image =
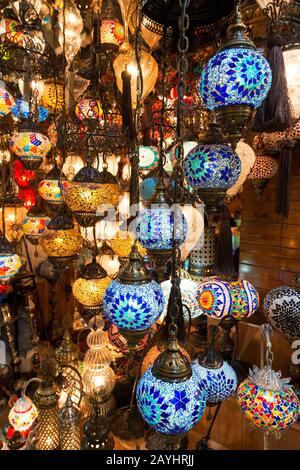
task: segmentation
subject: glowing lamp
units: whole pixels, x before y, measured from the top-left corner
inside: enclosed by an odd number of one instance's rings
[[[139,169],[142,170],[149,170],[155,167],[156,166],[158,161],[159,155],[157,148],[153,146],[139,146],[138,150],[139,158]]]
[[[69,181],[73,179],[76,174],[80,170],[84,167],[84,163],[82,157],[78,155],[68,155],[64,161],[62,168],[62,172],[66,177]]]
[[[4,215],[5,231],[6,237],[9,242],[15,243],[19,241],[22,237],[22,230],[21,223],[26,214],[26,207],[22,206],[20,202],[15,200],[6,204],[4,208]],[[3,208],[0,208],[0,228],[3,232],[2,219],[2,212]]]
[[[68,63],[70,64],[79,50],[81,45],[81,39],[80,34],[83,28],[83,21],[78,8],[73,0],[64,0],[64,8],[59,11],[58,16],[59,31],[58,38],[60,46],[62,47]]]
[[[36,198],[37,194],[35,190],[31,188],[21,188],[19,191],[17,196],[18,198],[22,203],[24,207],[28,210],[29,210],[34,207],[34,206],[36,202]]]
[[[49,205],[54,206],[59,206],[62,202],[62,193],[67,187],[69,183],[66,178],[64,174],[61,172],[57,166],[54,166],[49,172],[46,176],[44,180],[41,180],[38,186],[38,190],[39,194]]]
[[[19,157],[26,168],[33,170],[38,168],[42,163],[43,159],[51,149],[51,145],[48,137],[44,135],[39,132],[33,131],[28,131],[24,130],[17,133],[13,135],[10,144],[11,150]]]
[[[255,164],[256,158],[255,152],[253,150],[249,145],[242,141],[237,144],[236,152],[240,159],[241,163],[241,169],[240,174],[236,182],[226,192],[227,196],[232,197],[236,195],[239,191],[243,185],[247,178],[251,170]]]
[[[284,61],[286,74],[287,85],[289,97],[292,107],[293,113],[295,118],[300,118],[300,95],[299,91],[300,81],[299,77],[300,63],[300,48],[291,46],[286,48],[283,52]]]
[[[14,104],[14,100],[11,94],[6,90],[2,88],[0,88],[0,117],[3,117],[10,113],[13,108]]]
[[[123,25],[116,19],[108,18],[103,18],[101,24],[100,35],[101,33],[101,44],[116,46],[120,46],[123,42],[125,38],[125,33]]]
[[[31,170],[27,170],[24,166],[20,160],[15,160],[14,163],[14,177],[15,181],[19,187],[28,187],[30,183],[32,183],[35,179],[35,172]]]
[[[117,254],[119,258],[128,258],[135,242],[135,241],[131,232],[118,231],[114,235],[109,241],[109,245],[112,247],[113,251]],[[139,253],[142,257],[146,256],[147,252],[143,246],[137,242],[136,245]]]
[[[38,415],[37,408],[28,396],[23,396],[17,400],[12,407],[9,413],[8,418],[10,424],[14,429],[14,430],[22,433],[28,431],[33,424]]]
[[[3,237],[0,242],[0,283],[7,283],[21,270],[22,266],[22,262],[20,257],[14,252],[10,243]]]
[[[83,272],[79,278],[74,282],[72,290],[74,296],[77,301],[81,304],[88,310],[95,310],[99,309],[102,304],[105,291],[111,282],[111,278],[107,274],[105,270],[97,263],[94,261],[84,267]]]
[[[47,227],[47,226],[51,219],[42,211],[38,205],[32,208],[32,209],[28,211],[27,216],[23,219],[22,224],[22,229],[24,234],[29,241],[34,245],[38,244],[41,237],[44,233]]]
[[[100,100],[91,98],[84,98],[80,100],[76,106],[75,111],[76,116],[82,121],[89,120],[95,120],[99,121],[100,125],[104,123],[103,116],[103,110],[101,106]]]
[[[62,109],[64,101],[64,96],[63,87],[62,83],[58,82],[54,82],[54,80],[50,79],[44,81],[44,88],[42,96],[40,102],[41,105],[53,112],[58,112]]]
[[[31,115],[30,107],[28,102],[22,99],[17,99],[12,109],[12,115],[16,118],[20,120],[24,119],[28,119],[32,116]],[[38,116],[38,122],[43,122],[47,119],[49,115],[49,112],[46,108],[41,106],[37,106]]]

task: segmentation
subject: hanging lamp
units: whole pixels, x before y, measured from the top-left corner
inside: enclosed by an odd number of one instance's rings
[[[47,155],[51,148],[50,142],[47,136],[43,135],[42,133],[37,130],[33,128],[21,128],[19,132],[15,133],[12,137],[10,143],[10,147],[13,152],[18,156],[26,168],[32,170],[37,170],[43,162],[43,158]]]
[[[93,259],[93,261],[85,266],[81,275],[74,283],[72,289],[75,299],[88,311],[97,311],[101,308],[105,292],[112,280],[107,274],[105,270]]]
[[[38,189],[39,195],[45,200],[49,207],[54,209],[58,207],[62,202],[62,195],[63,191],[67,188],[69,183],[66,177],[61,171],[55,163],[53,168],[48,172],[44,179],[39,182]]]

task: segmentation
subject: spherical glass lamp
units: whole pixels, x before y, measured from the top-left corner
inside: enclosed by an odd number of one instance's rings
[[[3,117],[10,113],[13,108],[14,104],[14,99],[12,95],[6,90],[2,88],[0,88],[0,117]]]
[[[94,225],[109,209],[118,205],[121,193],[121,189],[115,177],[105,169],[101,173],[96,169],[91,166],[84,166],[75,176],[73,181],[69,183],[63,194],[64,200],[74,215],[79,224],[84,227],[89,227]]]
[[[44,81],[44,88],[43,93],[41,99],[41,105],[53,112],[58,112],[62,109],[64,102],[64,96],[63,85],[60,81],[55,82],[52,78]]]
[[[106,17],[102,19],[100,31],[101,37],[101,44],[113,46],[120,46],[124,41],[125,37],[125,33],[123,25],[116,19]]]
[[[136,60],[135,51],[133,46],[126,42],[124,42],[120,47],[119,54],[115,60],[113,66],[116,78],[117,86],[120,92],[123,93],[123,84],[122,73],[127,71],[131,78],[131,93],[132,107],[136,108],[136,106],[138,67]],[[155,86],[158,74],[158,65],[155,59],[149,53],[144,50],[140,50],[140,65],[142,73],[143,85],[141,100],[142,101],[148,96]]]
[[[252,169],[247,178],[252,184],[258,197],[260,197],[269,180],[275,176],[278,170],[279,166],[276,160],[269,156],[257,155],[255,163]]]
[[[230,316],[237,320],[248,318],[254,314],[258,307],[259,303],[259,297],[255,288],[246,280],[232,281],[233,282],[215,280],[217,281],[208,281],[200,283],[196,292],[196,301],[198,302],[198,306],[203,313],[212,318],[217,319],[222,319]]]
[[[168,345],[165,351],[160,354],[155,361],[152,367],[147,370],[141,378],[137,385],[136,396],[138,407],[143,417],[147,423],[157,431],[163,435],[176,436],[180,437],[189,431],[201,418],[204,412],[206,403],[205,394],[200,385],[198,377],[192,369],[188,361],[180,351],[176,338],[171,337]]]
[[[44,179],[39,182],[38,189],[39,195],[43,198],[50,207],[58,207],[62,202],[62,193],[67,187],[69,183],[64,174],[60,170],[57,166],[54,166],[49,172]]]
[[[68,268],[74,259],[77,257],[82,246],[83,241],[81,236],[68,216],[64,213],[64,209],[62,207],[58,214],[54,216],[48,224],[47,228],[41,238],[41,247],[48,256],[50,261],[56,266],[62,269]]]
[[[139,160],[139,169],[145,171],[155,168],[157,164],[159,156],[159,153],[157,148],[153,146],[139,146],[138,148]]]
[[[22,229],[24,234],[29,241],[34,245],[38,244],[47,227],[47,226],[51,219],[47,215],[40,207],[39,205],[35,205],[29,212],[28,210],[27,216],[23,219],[22,224]]]
[[[129,258],[129,263],[121,270],[117,279],[112,281],[106,290],[103,302],[103,310],[105,315],[112,323],[118,327],[122,334],[128,331],[147,331],[160,315],[164,306],[164,299],[162,290],[159,284],[151,279],[150,275],[141,264],[141,257],[138,252],[136,245],[134,245]]]
[[[32,170],[26,170],[24,166],[20,160],[15,160],[14,163],[14,169],[13,173],[14,175],[14,179],[18,186],[26,188],[27,187],[34,181],[36,176],[34,171]]]
[[[245,128],[251,120],[253,110],[261,105],[270,90],[272,79],[272,72],[269,64],[262,54],[257,51],[255,45],[245,34],[246,27],[243,23],[239,4],[237,2],[237,13],[235,22],[228,28],[228,38],[221,46],[216,55],[211,58],[201,74],[200,90],[205,106],[210,110],[215,110],[217,118],[225,133],[231,140],[234,145],[239,141]]]
[[[83,305],[86,310],[99,310],[102,304],[104,295],[107,288],[111,282],[111,278],[107,274],[105,270],[97,263],[93,261],[84,267],[81,276],[74,282],[72,290],[75,298],[79,303]]]
[[[135,241],[132,233],[123,231],[117,231],[114,235],[109,241],[109,245],[112,247],[113,251],[117,254],[119,258],[124,259],[128,259]],[[136,242],[136,244],[139,254],[143,257],[147,255],[147,251],[140,243]]]
[[[23,433],[29,430],[33,424],[38,415],[37,409],[36,407],[29,397],[24,395],[15,402],[11,409],[9,413],[8,418],[10,424],[14,429],[16,431]]]
[[[19,120],[28,119],[30,118],[32,113],[31,114],[29,103],[26,101],[22,99],[16,99],[14,105],[12,109],[12,115]],[[49,111],[45,108],[41,106],[37,106],[38,116],[38,122],[43,122],[47,119],[49,115]]]
[[[42,164],[43,158],[47,155],[51,148],[50,142],[47,136],[46,136],[41,133],[34,130],[21,130],[12,136],[10,144],[11,149],[21,160],[24,165],[27,169],[36,170]]]
[[[259,369],[254,365],[252,372],[250,369],[249,377],[244,380],[239,386],[237,392],[238,403],[245,416],[257,427],[267,430],[274,430],[281,431],[286,429],[296,421],[299,415],[299,409],[300,403],[291,385],[288,385],[289,379],[285,379],[281,378],[281,373],[273,371],[269,366]]]
[[[9,282],[22,268],[22,262],[20,257],[14,252],[12,247],[10,243],[6,239],[2,237],[0,241],[0,282],[4,284]]]

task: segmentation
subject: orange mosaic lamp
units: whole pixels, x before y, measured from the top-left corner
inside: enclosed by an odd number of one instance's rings
[[[80,277],[74,282],[72,290],[75,298],[80,304],[82,304],[87,311],[96,311],[100,309],[103,301],[103,299],[106,289],[111,282],[111,278],[107,275],[106,271],[97,263],[93,259],[92,263],[87,264],[84,268],[82,273]]]
[[[11,139],[10,143],[10,147],[13,152],[18,156],[26,168],[31,170],[35,170],[39,168],[43,161],[43,158],[47,155],[51,148],[51,144],[48,137],[37,131],[32,129],[22,130],[14,134]]]

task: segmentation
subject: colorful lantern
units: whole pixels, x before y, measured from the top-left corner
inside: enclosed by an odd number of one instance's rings
[[[159,155],[157,148],[153,146],[139,146],[138,148],[139,160],[139,169],[142,170],[149,170],[156,167],[158,161]]]
[[[159,284],[151,279],[150,274],[141,266],[141,258],[135,245],[131,252],[128,265],[121,271],[117,279],[112,281],[106,290],[103,302],[103,311],[108,319],[121,330],[138,331],[146,330],[155,322],[162,312],[164,305],[164,299],[162,290]]]
[[[28,211],[27,216],[23,219],[22,226],[23,233],[30,242],[35,245],[38,244],[41,237],[44,233],[48,224],[51,220],[38,206],[34,206],[31,210]]]
[[[23,236],[21,224],[23,219],[27,212],[26,208],[19,201],[14,199],[4,207],[4,217],[5,231],[6,237],[10,243],[14,243],[18,242]],[[3,231],[2,218],[2,208],[0,208],[0,230]]]
[[[109,241],[109,244],[112,248],[115,253],[121,258],[129,258],[130,253],[135,242],[134,238],[131,232],[118,231],[114,235]],[[142,257],[146,256],[147,252],[145,248],[141,244],[137,242],[136,245],[139,253]]]
[[[283,285],[269,291],[265,297],[263,307],[268,320],[275,329],[279,330],[290,342],[296,339],[300,339],[300,290],[287,285]]]
[[[19,157],[26,168],[31,169],[37,169],[41,164],[44,158],[51,149],[51,145],[49,139],[44,135],[38,132],[34,131],[27,131],[23,130],[13,135],[10,144],[12,151]]]
[[[29,210],[34,207],[34,206],[36,202],[36,198],[37,194],[35,190],[31,188],[23,188],[21,189],[20,189],[17,196],[20,201],[22,201],[24,207],[28,210]]]
[[[119,46],[124,42],[125,37],[125,33],[124,28],[120,22],[116,19],[107,18],[103,18],[101,24],[100,32],[101,36],[101,44]]]
[[[3,237],[0,242],[0,282],[5,283],[9,282],[22,268],[22,262],[20,257],[14,252],[12,247],[10,243]]]
[[[23,119],[27,119],[31,117],[30,107],[28,102],[22,99],[17,99],[12,109],[12,112],[13,116],[21,120]],[[43,122],[47,119],[49,115],[49,111],[45,108],[41,106],[37,106],[38,116],[38,122]]]
[[[219,281],[208,281],[200,283],[196,292],[196,300],[203,313],[212,318],[219,319],[225,318],[230,316],[238,320],[248,318],[254,314],[258,307],[259,303],[259,298],[256,290],[248,281],[244,280],[234,281],[230,282],[226,281]]]
[[[12,111],[14,104],[14,100],[11,94],[6,90],[2,88],[0,88],[0,117],[3,117],[10,113]]]
[[[83,272],[79,278],[74,282],[72,290],[74,296],[77,301],[81,304],[88,310],[97,310],[102,304],[103,299],[105,292],[107,288],[111,282],[111,278],[107,274],[105,270],[97,263],[94,261],[84,267]]]
[[[62,83],[50,79],[44,81],[44,88],[40,103],[44,107],[48,109],[53,112],[58,112],[62,109],[64,101],[64,96],[63,87]]]
[[[61,204],[62,200],[62,192],[67,188],[69,183],[66,178],[64,174],[61,172],[57,166],[54,166],[49,172],[46,176],[45,179],[40,181],[38,188],[39,195],[48,203],[51,205],[57,206]]]
[[[101,106],[100,100],[96,99],[88,98],[84,98],[79,100],[78,104],[76,105],[75,112],[76,116],[82,121],[89,120],[97,120],[102,125],[104,124],[103,115],[103,110]]]
[[[23,396],[17,400],[12,407],[9,413],[8,418],[10,424],[14,429],[14,430],[22,433],[28,431],[33,424],[38,415],[37,408],[28,396]]]
[[[300,403],[292,387],[287,384],[290,379],[281,379],[281,372],[276,372],[268,367],[259,370],[255,365],[252,372],[250,369],[249,377],[244,380],[239,386],[237,392],[238,402],[244,415],[257,427],[267,430],[277,430],[282,431],[292,425],[297,419],[299,415],[299,409]]]
[[[26,170],[24,166],[20,160],[15,160],[14,163],[14,179],[18,186],[21,187],[28,187],[30,183],[31,183],[36,180],[35,179],[35,172],[32,170]]]

